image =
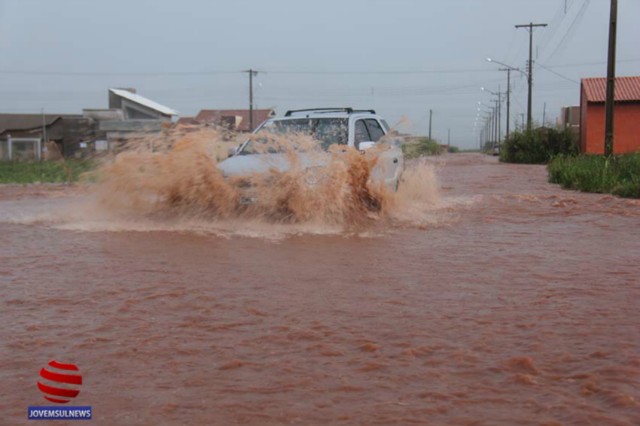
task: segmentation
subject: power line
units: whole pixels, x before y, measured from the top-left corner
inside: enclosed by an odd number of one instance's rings
[[[567,11],[570,10],[573,5],[575,0],[573,0],[569,3],[567,3],[567,0],[561,0],[558,8],[554,17],[549,25],[549,30],[542,36],[541,41],[538,45],[541,50],[544,50],[549,42],[553,40],[553,38],[563,22],[567,15]]]
[[[1,69],[0,74],[42,75],[47,76],[84,76],[91,77],[120,76],[185,76],[227,74],[227,75],[245,73],[247,70],[227,71],[220,70],[198,71],[153,72],[87,72],[83,71],[79,72],[53,71],[21,70]],[[324,71],[306,70],[292,70],[270,71],[268,70],[260,71],[271,74],[292,75],[380,75],[436,74],[473,73],[490,72],[490,70],[477,68],[455,68],[453,69],[393,70],[384,71],[382,70],[356,70],[352,71],[342,70],[330,70]]]
[[[76,72],[54,71],[17,70],[9,70],[5,69],[0,71],[0,74],[40,75],[47,76],[85,76],[89,77],[126,76],[185,76],[204,75],[227,74],[238,74],[243,71],[191,71],[169,72]]]
[[[550,65],[550,67],[555,68],[563,68],[583,66],[594,65],[602,65],[608,63],[605,61],[593,61],[591,62],[576,63],[566,64],[554,65]],[[617,60],[616,63],[623,63],[640,62],[640,58],[636,58],[638,59]]]
[[[551,54],[547,57],[545,62],[554,57],[558,52],[571,38],[582,20],[589,5],[590,0],[585,0],[582,6],[574,18],[568,29]]]
[[[442,69],[420,70],[391,70],[387,71],[377,70],[368,70],[344,71],[338,70],[330,71],[305,71],[301,70],[283,71],[269,71],[270,74],[276,74],[317,75],[377,75],[396,75],[419,74],[445,74],[479,72],[486,72],[491,71],[484,68],[456,68],[454,69]]]
[[[552,73],[557,76],[562,78],[566,80],[579,85],[581,83],[580,82],[563,75],[555,71],[554,70],[543,65],[538,63],[537,65],[546,70]]]

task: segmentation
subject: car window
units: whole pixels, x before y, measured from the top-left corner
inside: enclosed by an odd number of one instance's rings
[[[278,134],[300,134],[309,135],[320,142],[322,149],[327,150],[332,144],[347,144],[348,140],[348,122],[346,118],[303,118],[291,120],[276,120],[268,122],[258,131],[258,135],[262,132],[270,132]],[[268,142],[268,138],[258,138],[247,143],[238,155],[249,155],[257,153],[254,145]],[[269,153],[279,152],[274,148],[267,151]]]
[[[371,141],[371,138],[369,134],[365,125],[364,120],[356,120],[355,125],[354,144],[357,149],[360,142]]]
[[[347,119],[318,119],[316,121],[313,133],[314,138],[321,142],[323,149],[328,149],[329,146],[335,144],[340,144],[345,145],[348,141],[348,136]]]
[[[312,120],[308,119],[297,119],[295,120],[274,121],[266,123],[261,130],[267,130],[275,133],[279,133],[284,134],[288,133],[311,134],[312,130]]]
[[[380,138],[384,137],[384,132],[380,125],[378,121],[374,119],[366,119],[365,122],[371,138],[370,140],[374,142],[378,142]]]

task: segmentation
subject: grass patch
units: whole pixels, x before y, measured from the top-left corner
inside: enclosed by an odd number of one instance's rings
[[[640,198],[640,153],[615,155],[608,158],[600,155],[557,156],[548,164],[549,182],[560,184],[562,187],[586,192],[607,193],[629,198]]]
[[[442,153],[443,149],[436,141],[430,140],[427,138],[421,138],[414,142],[408,142],[402,145],[402,150],[404,155],[406,159],[410,159],[419,157],[427,155],[438,155]]]
[[[93,169],[95,162],[90,160],[66,160],[62,161],[22,162],[14,161],[0,162],[0,183],[19,183],[23,184],[36,183],[74,182],[78,180],[82,174]]]

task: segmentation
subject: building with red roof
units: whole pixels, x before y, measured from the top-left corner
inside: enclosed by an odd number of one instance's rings
[[[640,151],[640,76],[635,77],[619,77],[615,78],[614,113],[614,153],[624,153]],[[580,139],[580,149],[581,153],[598,154],[604,154],[605,120],[606,78],[586,78],[581,81]]]

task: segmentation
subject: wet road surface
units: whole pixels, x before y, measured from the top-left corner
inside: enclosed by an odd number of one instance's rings
[[[499,164],[495,158],[462,153],[434,160],[441,189],[440,202],[416,223],[376,224],[359,233],[297,233],[279,238],[203,232],[201,228],[136,229],[131,223],[119,230],[88,229],[28,219],[30,210],[45,212],[76,197],[77,190],[60,187],[0,187],[0,231],[2,259],[0,265],[0,425],[26,424],[27,405],[48,405],[36,387],[39,370],[51,359],[78,364],[85,379],[75,405],[92,405],[95,425],[205,424],[302,425],[330,424],[535,425],[640,425],[640,202],[602,195],[567,192],[547,183],[544,167]]]

